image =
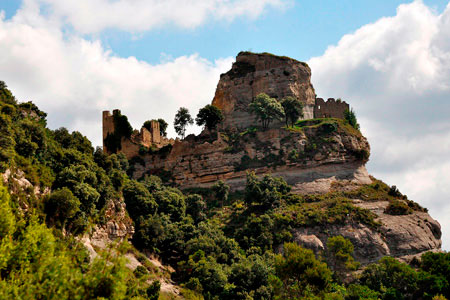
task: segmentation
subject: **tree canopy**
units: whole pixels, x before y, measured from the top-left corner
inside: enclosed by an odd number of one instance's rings
[[[286,126],[290,125],[293,126],[300,117],[303,117],[303,103],[294,97],[290,96],[287,97],[282,99],[281,104],[283,107],[285,114],[285,118]]]
[[[201,126],[205,125],[208,130],[212,130],[216,129],[217,125],[224,119],[222,112],[218,107],[209,104],[202,108],[201,108],[196,118],[196,125]]]
[[[192,125],[194,122],[187,108],[181,107],[180,107],[175,116],[174,125],[175,131],[176,131],[178,135],[180,135],[182,139],[184,139],[187,125]]]
[[[272,98],[265,93],[261,93],[254,99],[252,103],[249,104],[249,108],[251,113],[255,114],[257,120],[261,122],[263,129],[267,129],[270,124],[273,120],[281,120],[285,115],[283,107],[276,99]]]

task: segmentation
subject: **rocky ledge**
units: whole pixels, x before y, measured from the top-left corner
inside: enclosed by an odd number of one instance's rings
[[[164,175],[179,187],[184,188],[210,186],[218,180],[226,181],[234,189],[239,189],[245,186],[246,175],[248,171],[253,171],[257,174],[270,173],[275,176],[282,176],[297,192],[308,193],[327,192],[333,182],[338,181],[361,184],[366,184],[371,182],[364,165],[369,156],[370,150],[368,142],[359,132],[351,127],[342,120],[336,119],[325,119],[314,121],[306,121],[293,128],[280,128],[263,131],[253,127],[242,132],[233,131],[217,132],[212,133],[206,132],[199,136],[190,136],[181,141],[176,141],[173,147],[146,154],[135,160],[134,169],[134,177],[139,178],[148,174]]]
[[[354,254],[356,259],[364,265],[375,262],[385,256],[392,256],[409,263],[413,258],[418,257],[423,253],[429,251],[438,251],[441,247],[441,229],[439,223],[431,217],[427,212],[419,210],[403,215],[394,215],[386,213],[386,208],[389,204],[389,200],[373,201],[365,201],[358,199],[353,201],[355,206],[362,208],[367,209],[376,214],[377,218],[375,220],[379,222],[380,226],[376,228],[360,223],[347,223],[343,225],[333,225],[298,228],[294,230],[294,239],[297,243],[313,250],[318,254],[322,251],[326,251],[326,245],[328,237],[340,235],[348,239],[353,243],[355,251]]]

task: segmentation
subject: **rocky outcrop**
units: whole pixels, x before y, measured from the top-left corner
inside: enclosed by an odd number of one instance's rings
[[[342,121],[319,123],[306,123],[304,127],[293,130],[289,130],[282,128],[265,131],[245,131],[240,133],[224,132],[211,134],[207,133],[196,137],[191,136],[182,141],[176,141],[172,148],[162,151],[141,156],[140,163],[135,164],[134,178],[139,178],[147,174],[159,174],[164,173],[173,180],[175,184],[183,188],[209,186],[218,180],[224,180],[236,190],[245,187],[246,173],[253,170],[256,174],[263,174],[270,173],[275,176],[280,176],[293,186],[294,191],[306,193],[327,192],[332,183],[338,181],[360,184],[366,184],[371,182],[364,165],[368,157],[370,149],[368,142],[359,132],[349,130]]]
[[[415,211],[411,214],[401,215],[392,215],[384,213],[389,201],[378,201],[374,202],[358,200],[354,200],[354,205],[363,208],[368,209],[378,216],[377,221],[382,225],[378,228],[372,228],[364,224],[358,223],[348,223],[344,225],[333,225],[298,228],[294,230],[294,240],[299,244],[313,250],[318,254],[322,251],[326,251],[326,244],[329,237],[341,235],[350,240],[354,246],[354,253],[355,259],[364,264],[375,262],[385,256],[393,256],[407,262],[427,251],[436,251],[440,249],[441,245],[441,231],[439,223],[431,217],[428,213],[421,211]]]
[[[226,73],[221,75],[212,104],[220,108],[224,114],[225,119],[222,125],[225,128],[246,128],[254,124],[254,116],[250,115],[248,111],[248,106],[257,95],[261,93],[265,93],[274,98],[280,100],[287,96],[293,96],[304,103],[304,115],[305,119],[312,119],[315,101],[315,94],[313,86],[310,82],[311,74],[311,70],[307,64],[291,58],[278,56],[266,53],[259,54],[247,52],[240,52],[236,58],[231,70]],[[271,126],[276,127],[280,124],[275,122]]]
[[[133,221],[126,212],[125,204],[122,199],[119,200],[111,200],[107,202],[105,211],[103,216],[105,221],[106,222],[97,224],[92,230],[90,234],[85,234],[81,239],[81,241],[87,249],[92,260],[97,254],[95,249],[105,249],[110,244],[114,242],[119,242],[131,238],[134,233]]]

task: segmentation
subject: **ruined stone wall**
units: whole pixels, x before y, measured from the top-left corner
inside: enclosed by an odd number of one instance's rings
[[[121,142],[121,148],[120,152],[125,154],[125,156],[129,159],[135,156],[139,155],[139,151],[142,146],[149,148],[153,146],[160,148],[175,141],[169,140],[165,137],[161,137],[160,131],[160,127],[159,122],[155,121],[151,121],[151,125],[150,130],[144,127],[141,128],[140,131],[134,130],[130,138],[122,137]],[[120,110],[116,109],[117,110],[113,110],[113,114],[110,113],[110,111],[103,111],[102,115],[103,131],[103,149],[105,153],[112,154],[107,148],[104,141],[108,135],[114,133],[115,129],[114,124],[114,114],[121,114]]]
[[[314,109],[314,118],[339,118],[344,119],[344,112],[349,109],[349,105],[344,101],[336,100],[333,98],[329,98],[326,102],[321,98],[316,98]]]

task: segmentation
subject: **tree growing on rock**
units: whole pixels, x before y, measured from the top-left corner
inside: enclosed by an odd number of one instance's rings
[[[287,97],[282,99],[281,104],[283,107],[285,115],[285,120],[286,126],[289,126],[289,122],[292,128],[293,127],[297,120],[301,117],[303,117],[303,104],[299,100],[294,97],[290,96]]]
[[[353,256],[354,247],[350,240],[347,239],[342,236],[334,236],[329,238],[327,242],[328,254],[328,260],[333,269],[336,273],[338,277],[342,280],[344,279],[345,275],[348,271],[352,271],[356,270],[359,266],[358,262],[354,260]]]
[[[261,93],[255,98],[253,102],[249,104],[249,108],[251,113],[255,114],[257,120],[261,122],[263,129],[267,129],[270,124],[273,120],[282,120],[285,114],[283,107],[276,99],[272,98],[265,93]]]
[[[221,110],[217,107],[209,104],[202,108],[201,108],[196,118],[196,123],[199,127],[204,125],[208,130],[215,130],[217,126],[223,119],[224,118]]]
[[[189,112],[187,108],[181,107],[180,107],[175,116],[174,125],[175,131],[176,131],[178,135],[180,135],[182,139],[184,139],[187,125],[191,125],[195,122],[194,121]]]
[[[353,127],[358,130],[359,130],[360,126],[358,122],[357,121],[356,115],[352,108],[351,110],[346,110],[344,113],[344,119]]]

